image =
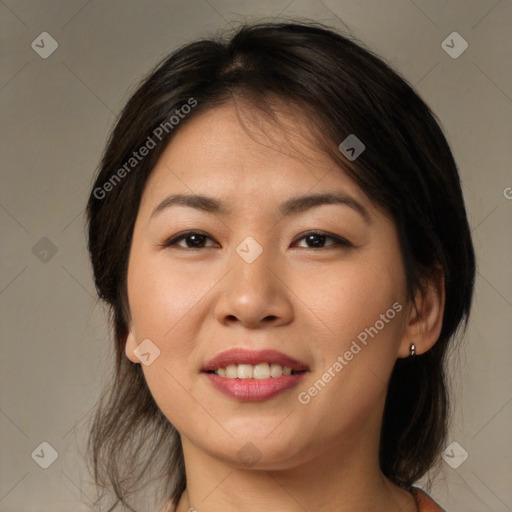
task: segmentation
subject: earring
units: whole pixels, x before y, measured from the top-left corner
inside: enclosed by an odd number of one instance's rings
[[[415,356],[416,354],[416,348],[414,343],[410,345],[410,356]]]

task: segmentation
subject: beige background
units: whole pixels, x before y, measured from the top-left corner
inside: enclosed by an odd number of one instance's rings
[[[425,0],[278,0],[274,1],[194,0],[168,1],[0,0],[2,54],[0,83],[2,171],[0,206],[1,240],[0,302],[1,306],[0,409],[0,512],[89,511],[91,492],[81,456],[88,418],[111,363],[105,312],[95,297],[85,246],[83,210],[98,161],[114,118],[143,74],[175,46],[243,19],[303,16],[322,21],[355,35],[387,60],[411,82],[439,116],[459,165],[478,259],[475,303],[466,339],[452,362],[452,386],[457,407],[448,443],[456,440],[468,454],[467,460],[455,470],[442,460],[432,494],[449,512],[512,511],[512,417],[511,352],[512,282],[510,268],[512,249],[512,187],[510,130],[512,117],[510,1],[481,0],[459,1]],[[453,59],[440,47],[443,40],[456,30],[470,45],[460,57]],[[43,60],[30,45],[44,31],[58,41],[58,50]],[[44,441],[58,452],[58,459],[47,469],[42,469],[30,455]]]

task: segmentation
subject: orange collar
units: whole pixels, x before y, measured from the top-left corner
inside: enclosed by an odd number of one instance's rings
[[[445,512],[435,501],[422,490],[413,486],[412,491],[411,491],[415,499],[418,508],[418,512]]]

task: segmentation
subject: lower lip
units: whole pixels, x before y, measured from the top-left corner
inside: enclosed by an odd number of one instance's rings
[[[264,379],[233,379],[227,378],[211,373],[205,373],[214,387],[223,394],[231,398],[241,401],[261,401],[269,399],[297,385],[301,380],[306,372],[302,372],[293,375]]]

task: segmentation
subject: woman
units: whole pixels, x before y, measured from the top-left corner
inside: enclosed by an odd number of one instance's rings
[[[126,105],[111,135],[88,203],[89,249],[99,296],[111,307],[116,357],[115,379],[99,404],[89,441],[96,484],[113,488],[117,500],[132,510],[137,491],[145,489],[150,475],[161,480],[163,510],[232,511],[441,511],[428,495],[413,485],[434,466],[446,438],[448,405],[443,365],[447,347],[460,325],[466,325],[471,305],[475,268],[473,248],[456,165],[446,141],[431,111],[402,78],[372,53],[326,27],[311,22],[245,25],[230,36],[187,44],[166,58],[143,82]]]

